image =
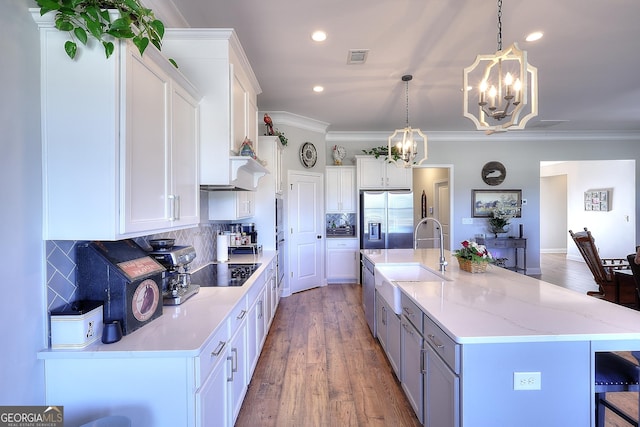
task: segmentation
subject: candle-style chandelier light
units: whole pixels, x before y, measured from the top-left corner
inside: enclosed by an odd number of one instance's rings
[[[409,124],[409,94],[408,83],[413,79],[412,75],[404,75],[401,80],[405,82],[406,98],[406,124],[404,129],[396,129],[392,135],[388,137],[388,159],[395,162],[396,166],[401,167],[410,167],[421,164],[427,157],[427,138],[420,129],[413,129]],[[422,152],[421,154],[418,147],[422,147]]]
[[[468,118],[474,122],[478,130],[485,130],[489,134],[508,129],[523,129],[528,120],[538,115],[537,68],[528,63],[526,51],[520,50],[516,42],[503,51],[502,46],[502,0],[498,0],[498,33],[497,37],[498,47],[496,54],[482,54],[477,56],[475,62],[470,66],[464,69],[463,77],[464,99],[464,116]],[[472,87],[470,82],[479,82],[477,93]],[[481,63],[486,65],[482,68]]]

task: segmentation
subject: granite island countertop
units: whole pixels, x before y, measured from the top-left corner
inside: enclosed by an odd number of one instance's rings
[[[454,340],[460,344],[528,342],[640,340],[640,312],[502,268],[490,266],[485,273],[470,273],[460,270],[456,259],[446,250],[445,257],[449,263],[444,274],[438,271],[439,249],[369,249],[360,252],[375,264],[391,264],[418,263],[443,276],[445,280],[429,282],[397,282],[401,291],[411,299]]]

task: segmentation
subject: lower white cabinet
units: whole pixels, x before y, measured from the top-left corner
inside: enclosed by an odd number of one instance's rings
[[[208,197],[209,203],[209,220],[219,220],[230,221],[253,217],[255,213],[255,193],[251,191],[217,191],[209,193]]]
[[[46,389],[45,400],[48,405],[65,405],[65,425],[81,425],[100,416],[115,414],[128,416],[136,427],[232,427],[236,420],[278,303],[275,281],[274,257],[247,291],[237,301],[229,313],[219,323],[216,319],[215,332],[209,336],[205,335],[198,354],[193,354],[192,346],[182,349],[148,351],[148,345],[167,329],[185,335],[174,339],[181,340],[200,328],[202,322],[217,316],[216,312],[227,311],[228,307],[216,306],[210,312],[196,313],[208,304],[216,304],[212,298],[197,300],[200,295],[180,306],[166,309],[161,317],[115,344],[96,344],[97,348],[70,352],[46,350],[38,353],[38,358],[44,360]],[[193,321],[184,322],[191,315]]]
[[[423,340],[422,336],[414,326],[403,316],[401,317],[402,333],[401,368],[402,372],[402,387],[417,417],[422,424],[423,421],[423,382],[422,347]]]
[[[326,276],[328,282],[353,283],[357,283],[359,279],[359,243],[357,238],[328,238],[326,241]]]
[[[401,362],[401,324],[399,316],[395,313],[382,297],[376,291],[377,336],[399,381],[402,381]]]

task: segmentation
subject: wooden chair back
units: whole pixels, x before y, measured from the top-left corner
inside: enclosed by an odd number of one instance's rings
[[[613,285],[613,270],[618,269],[624,269],[628,268],[627,260],[622,258],[600,258],[594,239],[590,231],[585,226],[584,231],[574,233],[569,229],[569,233],[574,241],[599,287],[599,292],[588,292],[589,295],[604,297],[606,287]]]
[[[633,275],[636,290],[637,302],[640,302],[640,265],[635,263],[635,253],[633,254],[629,254],[627,257],[628,262]]]

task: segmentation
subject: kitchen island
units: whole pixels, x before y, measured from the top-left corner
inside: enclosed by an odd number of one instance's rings
[[[490,267],[485,274],[473,274],[460,270],[455,259],[447,252],[446,257],[450,264],[444,274],[438,271],[439,250],[433,249],[393,249],[388,250],[363,250],[362,254],[376,265],[419,264],[440,276],[441,280],[419,281],[395,281],[393,277],[386,277],[399,288],[403,297],[403,308],[412,303],[423,313],[425,367],[423,412],[426,426],[439,424],[429,422],[431,416],[450,409],[452,426],[594,426],[594,358],[597,351],[640,350],[640,312],[604,301],[497,267]],[[439,385],[447,387],[448,397],[437,394],[444,388],[435,389],[429,382],[429,373],[436,364],[447,365],[441,372]]]
[[[255,255],[234,255],[229,262],[261,264],[242,287],[201,287],[198,293],[179,306],[164,306],[162,315],[115,343],[103,344],[100,340],[80,350],[42,350],[37,357],[44,360],[46,383],[46,405],[64,405],[65,425],[79,425],[100,417],[110,415],[126,415],[132,420],[132,425],[144,427],[181,426],[232,426],[237,415],[277,305],[278,298],[272,295],[278,288],[274,286],[276,253],[272,250]]]

